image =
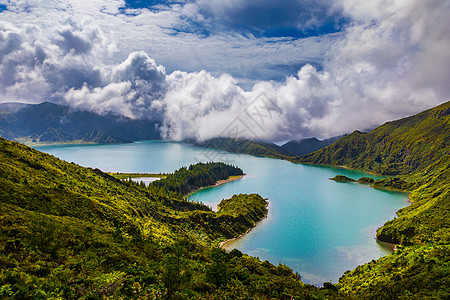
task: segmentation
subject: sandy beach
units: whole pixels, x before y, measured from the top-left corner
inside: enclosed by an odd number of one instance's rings
[[[194,193],[195,193],[203,189],[215,187],[231,182],[239,180],[246,176],[248,174],[242,174],[244,175],[234,176],[233,176],[227,179],[217,181],[214,185],[202,187],[191,192],[183,198],[185,198],[185,199]]]
[[[247,175],[245,174],[237,176],[233,176],[225,180],[220,180],[216,182],[216,184],[211,186],[199,188],[201,189],[210,187],[214,187],[219,186],[223,184],[239,180],[243,178],[243,177]]]

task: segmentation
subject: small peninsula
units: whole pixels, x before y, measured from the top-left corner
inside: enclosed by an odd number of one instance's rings
[[[343,175],[337,175],[334,177],[329,179],[331,180],[339,182],[355,182],[357,181],[353,179]]]

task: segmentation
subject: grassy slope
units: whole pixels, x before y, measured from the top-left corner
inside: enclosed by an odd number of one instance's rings
[[[213,247],[218,242],[246,231],[253,224],[245,224],[242,219],[254,222],[266,214],[259,209],[262,198],[258,196],[238,195],[235,200],[228,203],[229,207],[240,207],[243,197],[254,197],[255,210],[236,215],[233,209],[219,213],[212,212],[203,205],[184,202],[161,193],[153,193],[136,183],[123,182],[97,170],[80,167],[16,143],[0,138],[0,295],[1,299],[16,298],[28,298],[43,299],[50,297],[99,299],[103,297],[118,298],[170,298],[175,299],[194,298],[267,298],[314,297],[321,292],[314,288],[304,286],[290,269],[282,265],[276,266],[242,254],[238,251],[227,253]],[[181,210],[177,210],[175,203],[183,203]]]
[[[450,296],[448,293],[450,261],[450,124],[450,101],[414,116],[385,124],[366,134],[355,132],[341,139],[332,145],[309,155],[297,158],[295,162],[346,166],[383,174],[396,176],[374,182],[374,187],[409,191],[412,204],[398,212],[398,217],[388,222],[378,230],[377,236],[380,240],[401,244],[401,251],[360,267],[348,273],[340,279],[338,286],[341,292],[356,299],[362,298],[373,299],[422,298],[443,299]]]
[[[437,245],[428,244],[424,245],[417,245],[398,250],[392,254],[357,267],[355,270],[346,272],[337,285],[341,294],[353,299],[449,299],[450,295],[448,287],[450,286],[449,262],[450,252],[448,245]]]
[[[196,143],[196,145],[202,147],[219,149],[234,153],[255,155],[256,156],[262,156],[267,157],[284,159],[293,155],[288,152],[275,144],[273,144],[255,141],[246,140],[242,139],[222,138],[214,138],[207,141]]]
[[[344,137],[333,144],[325,148],[308,155],[302,156],[291,161],[298,162],[331,165],[344,165],[352,168],[356,168],[387,175],[394,175],[407,174],[421,170],[437,161],[442,157],[449,154],[450,140],[450,101],[437,107],[407,118],[387,123],[368,133],[363,133],[356,131]]]

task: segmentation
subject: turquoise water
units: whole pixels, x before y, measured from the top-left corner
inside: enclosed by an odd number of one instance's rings
[[[280,160],[228,153],[194,147],[188,144],[157,141],[141,141],[131,144],[105,145],[64,145],[35,147],[39,150],[80,165],[99,168],[104,171],[121,172],[145,172],[149,173],[172,172],[180,167],[201,161],[223,161],[241,167],[247,175],[243,179],[212,188],[202,190],[190,196],[191,200],[198,200],[215,209],[221,199],[228,198],[237,193],[258,193],[269,200],[269,215],[245,236],[226,245],[227,249],[237,248],[243,252],[277,264],[282,262],[301,274],[303,282],[319,285],[326,281],[336,282],[344,272],[359,265],[390,253],[390,249],[375,240],[375,230],[386,221],[393,218],[398,209],[407,205],[407,194],[382,191],[354,183],[341,183],[328,180],[339,173],[356,179],[368,175],[362,172],[337,168],[302,165]]]

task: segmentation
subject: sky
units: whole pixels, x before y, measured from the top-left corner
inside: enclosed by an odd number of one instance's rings
[[[388,121],[411,115],[450,100],[450,0],[379,0],[367,1],[345,0],[183,0],[176,1],[138,0],[20,0],[10,1],[0,0],[0,103],[9,102],[39,103],[49,101],[99,113],[116,113],[132,118],[151,118],[159,121],[162,137],[169,140],[197,139],[202,140],[214,137],[241,137],[276,142],[309,137],[325,138],[360,130],[368,130]]]

